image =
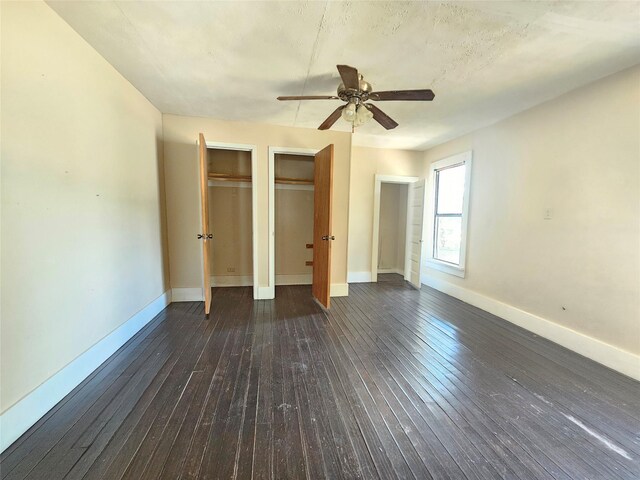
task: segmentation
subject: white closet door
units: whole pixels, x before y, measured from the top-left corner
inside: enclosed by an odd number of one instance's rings
[[[423,229],[425,198],[425,179],[410,184],[410,209],[407,215],[410,215],[411,223],[410,256],[410,270],[409,281],[415,288],[420,289],[421,285],[421,274],[423,243]]]

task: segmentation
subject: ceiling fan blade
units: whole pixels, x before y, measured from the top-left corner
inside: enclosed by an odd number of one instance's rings
[[[337,108],[318,128],[320,130],[326,130],[328,129],[340,118],[342,110],[346,107],[344,105]]]
[[[322,100],[339,99],[339,97],[335,96],[280,96],[276,98],[281,101],[288,100]]]
[[[380,101],[429,101],[433,100],[435,95],[431,89],[421,89],[419,90],[406,90],[392,91],[372,92],[369,96],[369,100]]]
[[[393,129],[399,125],[391,118],[380,109],[374,105],[370,104],[365,104],[368,109],[372,112],[374,120],[375,120],[380,124],[387,130]]]
[[[346,65],[337,65],[337,68],[340,74],[343,83],[346,89],[352,89],[359,90],[359,77],[357,69],[353,67]]]

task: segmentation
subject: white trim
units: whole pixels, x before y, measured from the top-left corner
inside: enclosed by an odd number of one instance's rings
[[[362,271],[360,272],[348,272],[347,279],[348,283],[371,283],[371,271]]]
[[[252,179],[251,183],[252,193],[252,237],[253,259],[253,299],[260,299],[258,285],[259,274],[258,267],[259,263],[258,258],[258,194],[257,181],[258,173],[257,166],[258,162],[257,157],[257,146],[249,144],[226,143],[224,142],[206,141],[206,148],[241,151],[247,151],[251,152],[251,173]]]
[[[465,277],[465,269],[458,265],[452,264],[442,261],[438,259],[430,258],[425,259],[425,266],[427,267],[463,278]]]
[[[346,283],[338,283],[334,284],[331,284],[330,291],[330,297],[344,297],[348,296],[349,285]]]
[[[212,287],[238,287],[253,286],[253,275],[212,275],[210,278]]]
[[[253,279],[253,275],[211,275],[211,283],[212,287],[241,287],[252,286]],[[308,273],[309,274],[282,274],[276,275],[275,280],[276,286],[283,285],[312,285],[312,274]]]
[[[268,279],[268,285],[270,297],[266,298],[275,298],[275,287],[276,283],[275,274],[275,154],[282,154],[303,155],[314,156],[319,150],[315,149],[284,147],[275,147],[269,146],[268,151],[268,205],[269,209],[268,220],[269,244],[268,249],[269,254],[268,267],[269,272]]]
[[[546,319],[473,291],[430,276],[425,276],[423,283],[429,286],[497,316],[562,346],[637,380],[640,380],[640,356],[616,347],[568,328]]]
[[[267,286],[265,287],[262,286],[258,287],[258,299],[264,300],[268,300],[276,298],[275,297],[275,286]]]
[[[465,277],[468,223],[471,186],[472,154],[471,150],[450,156],[432,163],[429,167],[428,190],[429,188],[428,217],[428,232],[427,239],[425,243],[426,247],[424,267],[430,268],[463,278]],[[449,264],[433,257],[434,246],[435,188],[434,171],[461,163],[465,163],[465,182],[462,212],[462,229],[460,249],[460,265]]]
[[[70,392],[148,323],[172,301],[171,292],[167,291],[147,305],[108,335],[84,352],[26,396],[12,406],[0,416],[0,452],[6,449]]]
[[[200,301],[204,301],[203,289],[200,287],[195,288],[172,288],[171,293],[172,298],[171,302],[185,302]]]
[[[407,176],[382,175],[376,174],[374,178],[374,195],[373,220],[371,264],[370,282],[377,282],[379,243],[379,227],[380,207],[381,187],[382,183],[403,184],[409,185],[419,180],[419,177]],[[406,279],[409,274],[408,266],[410,263],[410,229],[411,227],[409,210],[410,200],[410,192],[407,188],[406,232],[405,230],[405,253],[404,272],[400,272]]]
[[[403,270],[405,269],[393,268],[378,268],[377,271],[378,274],[390,274],[390,273],[402,275],[404,276],[405,271]]]

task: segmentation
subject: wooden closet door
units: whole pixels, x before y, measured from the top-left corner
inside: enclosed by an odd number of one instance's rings
[[[330,308],[331,260],[331,249],[333,237],[331,233],[332,215],[332,185],[333,157],[334,145],[329,145],[315,155],[314,176],[314,213],[313,272],[312,295],[326,308]]]
[[[208,197],[208,168],[206,140],[201,132],[198,139],[199,161],[200,192],[201,202],[201,231],[197,236],[201,243],[202,247],[203,271],[204,277],[203,282],[204,304],[205,315],[209,315],[211,306],[212,294],[210,280],[210,245],[212,237],[209,227],[209,216],[208,212],[209,208]]]

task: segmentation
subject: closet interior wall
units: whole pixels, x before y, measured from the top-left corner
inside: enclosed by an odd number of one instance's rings
[[[208,148],[209,192],[209,218],[213,239],[210,243],[211,253],[211,286],[244,286],[253,284],[252,213],[251,152],[245,151],[214,149]]]
[[[313,258],[313,250],[306,246],[313,243],[313,219],[314,193],[313,189],[314,157],[310,156],[286,154],[276,154],[274,164],[275,172],[275,192],[275,279],[276,285],[312,284],[312,266],[308,264]]]
[[[408,186],[404,184],[381,183],[380,202],[379,236],[378,249],[378,273],[396,273],[404,275],[405,261],[406,225]]]

